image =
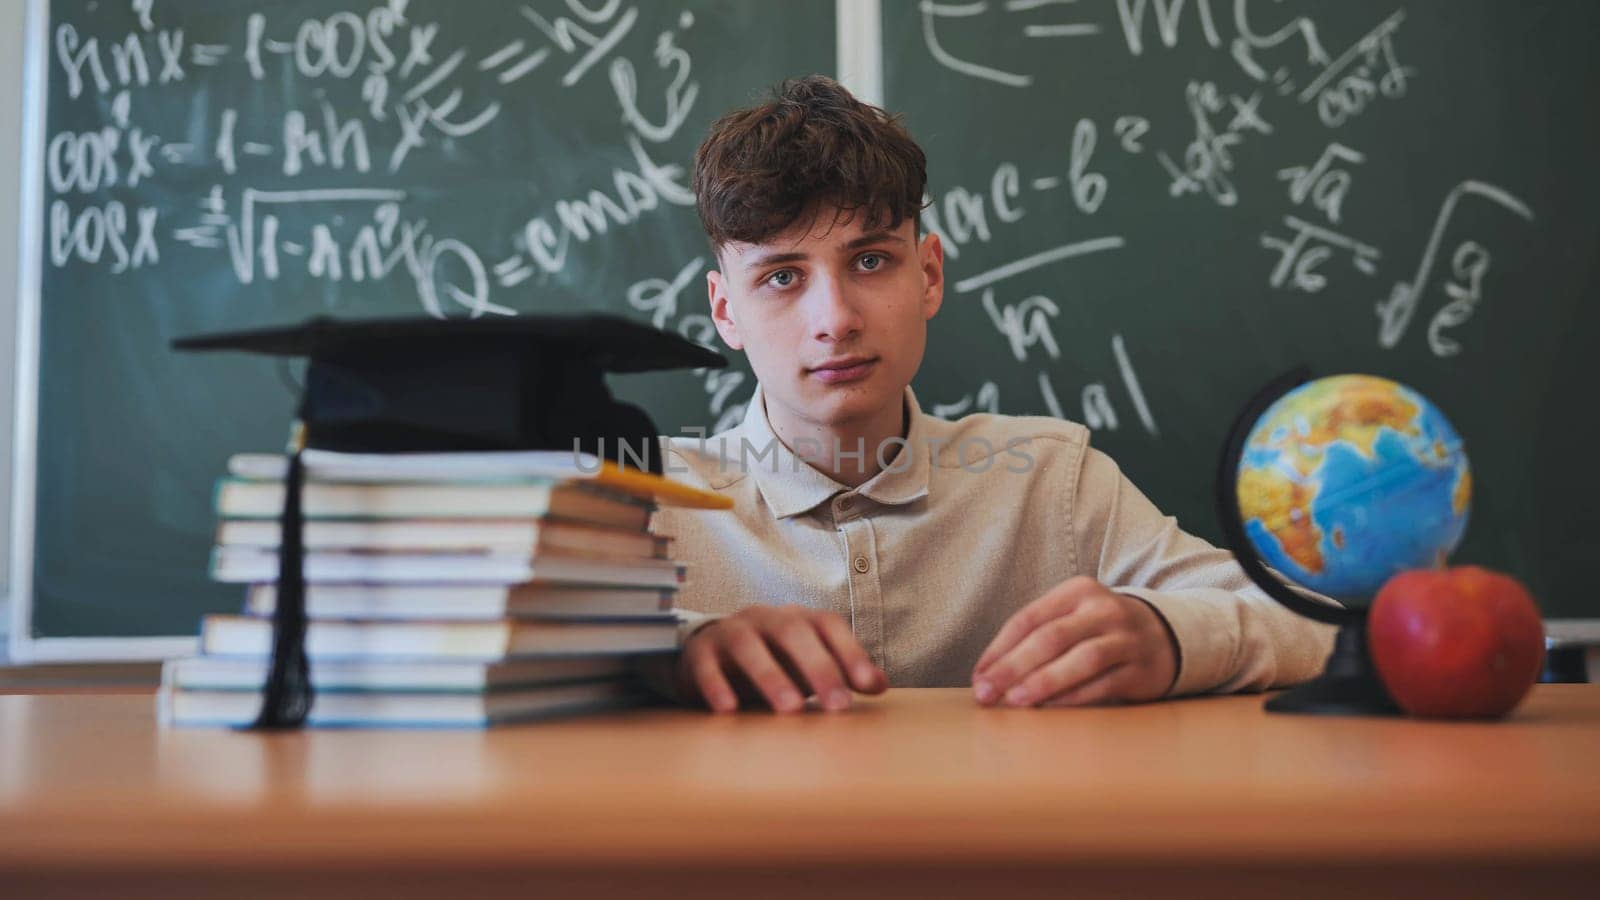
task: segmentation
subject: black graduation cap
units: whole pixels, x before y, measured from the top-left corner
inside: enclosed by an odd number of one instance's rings
[[[727,365],[721,354],[673,334],[615,316],[591,315],[526,315],[489,319],[312,319],[300,325],[181,338],[172,343],[177,350],[237,350],[283,357],[307,357],[309,364],[290,441],[272,661],[256,728],[298,727],[310,710],[311,694],[306,657],[301,494],[305,473],[299,451],[305,447],[363,453],[520,450],[580,450],[622,462],[640,459],[657,475],[662,463],[653,443],[657,432],[648,415],[637,407],[616,401],[607,389],[604,374]],[[636,452],[621,453],[623,443]]]

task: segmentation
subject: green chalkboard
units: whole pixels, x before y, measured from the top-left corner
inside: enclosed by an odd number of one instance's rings
[[[1472,524],[1457,558],[1507,569],[1528,580],[1549,615],[1600,616],[1578,579],[1600,527],[1587,393],[1595,386],[1600,187],[1591,149],[1600,143],[1600,7],[1583,0],[1312,3],[1308,0],[988,0],[972,3],[882,2],[882,101],[902,113],[931,160],[927,226],[945,236],[950,287],[915,386],[925,408],[947,415],[982,409],[1075,418],[1185,528],[1215,539],[1209,495],[1214,461],[1233,413],[1262,382],[1294,365],[1389,375],[1434,398],[1466,440],[1476,476]],[[244,358],[178,356],[165,349],[175,335],[293,321],[308,315],[498,315],[507,311],[612,310],[714,343],[700,284],[710,258],[686,195],[686,165],[708,122],[785,76],[838,70],[833,2],[240,2],[55,2],[39,44],[43,97],[34,493],[28,557],[13,567],[32,615],[24,640],[131,639],[190,633],[199,614],[235,605],[236,593],[206,581],[211,481],[231,452],[279,447],[298,371]],[[663,431],[731,423],[754,383],[739,359],[728,372],[615,378],[618,393],[649,408]]]
[[[37,147],[41,180],[34,497],[30,560],[19,561],[35,651],[56,639],[192,635],[201,613],[237,607],[238,591],[207,581],[212,484],[232,452],[281,448],[298,372],[245,357],[175,355],[168,341],[187,334],[297,321],[307,316],[498,315],[523,311],[610,311],[711,341],[696,277],[709,258],[687,185],[692,152],[715,115],[752,101],[779,78],[836,70],[834,3],[686,0],[676,3],[444,0],[101,2],[54,0],[36,46],[45,102]],[[684,373],[628,381],[619,391],[652,411],[664,432],[734,416],[753,384],[738,366],[714,377]]]
[[[1600,181],[1593,151],[1600,139],[1600,5],[1580,0],[1431,0],[1323,3],[1214,0],[948,3],[887,0],[883,9],[885,105],[902,112],[929,155],[932,203],[924,222],[947,237],[950,290],[930,336],[930,362],[917,383],[925,406],[1063,415],[1096,426],[1094,440],[1187,529],[1217,539],[1209,492],[1216,459],[1234,412],[1269,378],[1303,362],[1318,373],[1367,372],[1395,378],[1434,399],[1463,436],[1474,470],[1475,505],[1458,559],[1516,572],[1533,588],[1547,615],[1597,617],[1585,567],[1600,539],[1600,491],[1593,462],[1592,392],[1600,382],[1596,304],[1600,301]]]

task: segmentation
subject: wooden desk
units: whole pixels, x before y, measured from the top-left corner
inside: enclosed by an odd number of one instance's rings
[[[387,897],[693,895],[930,897],[968,893],[987,896],[1330,896],[1359,889],[1365,897],[1590,896],[1600,882],[1600,686],[1542,685],[1509,723],[1483,724],[1264,715],[1260,696],[1197,699],[1126,708],[1023,711],[978,709],[964,690],[896,690],[844,714],[714,716],[679,710],[644,710],[484,732],[317,732],[264,735],[157,728],[149,696],[0,696],[0,896],[355,896],[375,886]]]

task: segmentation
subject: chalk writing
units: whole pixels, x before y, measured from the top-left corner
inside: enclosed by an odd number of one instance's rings
[[[1406,95],[1410,80],[1417,74],[1414,68],[1403,66],[1397,57],[1392,39],[1405,17],[1403,10],[1396,12],[1359,40],[1324,69],[1297,97],[1301,103],[1316,101],[1319,116],[1325,125],[1336,127],[1361,114],[1376,96],[1397,99]]]
[[[1296,16],[1274,31],[1262,32],[1255,29],[1250,0],[1234,0],[1234,21],[1238,34],[1230,44],[1230,52],[1242,70],[1256,81],[1274,80],[1281,86],[1281,93],[1287,93],[1293,89],[1286,69],[1281,68],[1270,74],[1259,60],[1259,52],[1273,50],[1298,38],[1303,42],[1307,63],[1325,67],[1330,61],[1319,40],[1315,23],[1308,16]]]
[[[150,34],[131,33],[103,48],[98,37],[83,38],[72,23],[63,23],[56,28],[54,41],[55,59],[65,75],[68,98],[77,99],[89,86],[102,95],[116,88],[180,82],[185,78],[183,54],[184,34],[182,29],[163,30]]]
[[[993,235],[989,221],[990,211],[999,223],[1013,223],[1019,221],[1026,213],[1018,201],[1020,193],[1020,175],[1015,163],[1001,163],[995,169],[990,179],[988,192],[980,194],[961,186],[952,187],[939,202],[928,199],[920,215],[923,228],[940,236],[948,256],[958,258],[963,248],[973,241],[988,243]]]
[[[717,349],[715,327],[710,317],[700,313],[679,315],[679,300],[682,293],[705,269],[708,261],[703,257],[696,257],[682,267],[671,279],[649,278],[633,283],[625,292],[629,308],[648,314],[653,325],[658,328],[675,331],[685,337],[711,349]],[[743,419],[748,400],[734,403],[731,398],[744,386],[746,374],[738,370],[698,368],[691,374],[700,381],[708,400],[708,413],[714,418],[713,433],[725,430]]]
[[[1309,166],[1295,166],[1279,170],[1278,179],[1289,182],[1289,196],[1297,206],[1310,197],[1315,208],[1323,212],[1331,223],[1339,224],[1344,199],[1351,187],[1352,177],[1347,169],[1333,167],[1336,162],[1359,164],[1365,161],[1364,155],[1339,143],[1331,143],[1315,163]]]
[[[1155,23],[1161,43],[1168,48],[1174,48],[1179,40],[1182,15],[1186,5],[1185,0],[1117,0],[1117,11],[1129,52],[1136,57],[1144,52],[1144,34],[1147,11],[1154,9]],[[1208,0],[1198,0],[1192,8],[1196,10],[1205,41],[1212,47],[1220,47],[1222,41]]]
[[[692,110],[699,93],[699,84],[689,80],[692,70],[692,59],[688,53],[674,44],[675,36],[670,32],[663,32],[658,36],[653,54],[660,68],[673,72],[673,79],[665,91],[665,119],[658,124],[649,121],[638,107],[638,85],[633,64],[625,58],[613,59],[610,69],[610,80],[622,110],[624,121],[645,139],[658,143],[665,142],[675,135]],[[693,24],[693,16],[685,12],[679,21],[685,30]]]
[[[1111,341],[1111,349],[1117,368],[1118,380],[1145,434],[1152,438],[1159,437],[1160,432],[1121,334],[1113,334]],[[1121,423],[1108,384],[1103,380],[1086,383],[1079,393],[1080,405],[1078,418],[1093,430],[1116,431]],[[966,394],[954,401],[930,404],[929,410],[932,415],[942,418],[952,418],[976,411],[997,414],[1002,413],[998,384],[986,380],[975,393]],[[1036,381],[1046,414],[1063,419],[1072,417],[1061,403],[1053,380],[1048,372],[1037,373]]]
[[[1249,98],[1222,91],[1215,83],[1190,81],[1186,90],[1186,102],[1194,128],[1194,138],[1184,147],[1181,166],[1165,153],[1158,151],[1157,159],[1171,178],[1169,193],[1174,197],[1203,192],[1220,206],[1235,206],[1240,198],[1230,176],[1235,167],[1234,151],[1250,132],[1269,136],[1273,130],[1259,111],[1260,95],[1254,92]],[[1212,120],[1213,116],[1228,117],[1227,124],[1219,128]]]
[[[656,244],[651,224],[692,205],[685,133],[698,128],[720,70],[694,59],[715,21],[703,13],[624,0],[521,0],[495,6],[493,30],[458,29],[423,0],[341,0],[313,11],[264,3],[236,18],[177,20],[163,4],[130,0],[113,27],[87,16],[50,24],[48,62],[58,95],[81,106],[42,142],[45,260],[54,267],[86,266],[114,275],[208,255],[234,284],[316,283],[321,297],[375,282],[431,316],[512,315],[515,302],[560,288],[587,302],[611,305],[708,346],[718,341],[711,318],[680,303],[714,260],[702,253],[591,301],[585,280],[635,244]],[[1374,221],[1366,185],[1387,166],[1380,115],[1419,84],[1400,29],[1423,29],[1401,9],[1381,10],[1346,33],[1321,29],[1314,6],[1273,0],[919,0],[900,13],[910,48],[943,78],[979,82],[980,97],[1026,97],[1057,143],[1035,150],[1002,128],[928,198],[918,224],[939,237],[950,261],[947,306],[1015,372],[978,373],[974,391],[932,408],[941,415],[1000,409],[1000,393],[1107,432],[1161,434],[1117,323],[1087,338],[1110,352],[1104,378],[1062,375],[1086,339],[1065,298],[1076,266],[1128,267],[1166,261],[1114,252],[1140,245],[1139,220],[1153,194],[1245,221],[1239,249],[1265,270],[1269,290],[1340,299],[1349,278],[1376,278],[1394,239]],[[1376,305],[1380,347],[1397,347],[1420,314],[1430,355],[1443,358],[1471,352],[1470,323],[1509,268],[1496,234],[1453,235],[1459,202],[1471,196],[1532,222],[1531,208],[1502,188],[1469,179],[1447,194],[1414,272]],[[510,190],[472,229],[427,215],[440,188],[414,176],[470,174],[492,144],[550,141],[530,149],[525,190]],[[581,124],[606,130],[588,167],[542,170],[576,136],[519,122],[527,97],[596,99],[604,109]],[[745,371],[698,371],[707,419],[724,428],[741,418],[752,381]],[[1095,80],[1124,74],[1151,75],[1134,108],[1094,105]],[[158,127],[149,111],[175,98],[192,98],[190,120]],[[1350,305],[1361,334],[1372,325],[1363,303]],[[1105,304],[1143,302],[1143,297],[1106,296]],[[254,95],[213,89],[244,83]]]
[[[1092,214],[1098,211],[1105,198],[1108,182],[1104,175],[1088,171],[1088,166],[1094,151],[1097,131],[1092,119],[1080,119],[1074,130],[1069,175],[1074,202],[1083,213]]]
[[[93,265],[107,258],[112,274],[157,263],[161,260],[155,235],[159,211],[151,206],[139,206],[131,219],[123,202],[114,201],[75,210],[67,201],[59,199],[52,202],[49,214],[49,244],[51,265],[61,267],[74,260]]]
[[[1060,351],[1050,327],[1050,319],[1060,314],[1057,305],[1047,297],[1034,295],[1016,304],[997,305],[993,289],[985,289],[981,302],[995,328],[1006,337],[1011,351],[1018,363],[1027,361],[1029,348],[1041,345],[1051,360],[1059,359]]]
[[[1262,234],[1261,247],[1279,252],[1279,259],[1268,279],[1273,288],[1287,287],[1305,293],[1318,293],[1326,286],[1326,277],[1317,271],[1320,265],[1337,252],[1349,252],[1352,266],[1363,275],[1373,276],[1381,253],[1377,248],[1330,227],[1310,223],[1294,215],[1286,215],[1283,221],[1293,234],[1288,238]],[[1335,163],[1359,164],[1365,161],[1364,155],[1341,144],[1331,143],[1313,164],[1279,169],[1278,180],[1287,182],[1287,194],[1297,207],[1309,199],[1314,210],[1321,213],[1329,226],[1339,224],[1343,213],[1343,203],[1353,184],[1352,174],[1345,168],[1335,168]]]
[[[1283,222],[1294,234],[1287,238],[1263,234],[1260,246],[1279,252],[1279,260],[1269,278],[1269,284],[1275,288],[1287,286],[1295,290],[1310,293],[1320,292],[1326,284],[1326,278],[1316,269],[1337,251],[1348,251],[1351,256],[1351,264],[1363,274],[1372,275],[1376,271],[1375,262],[1381,255],[1377,249],[1341,233],[1309,223],[1292,215],[1286,215]]]
[[[991,381],[985,381],[975,393],[969,393],[952,402],[930,404],[929,413],[937,418],[953,419],[974,411],[995,414],[1000,414],[998,385]]]
[[[1465,180],[1447,193],[1411,281],[1396,282],[1387,298],[1377,304],[1376,311],[1380,322],[1378,337],[1380,346],[1392,349],[1404,336],[1415,313],[1420,299],[1426,292],[1445,235],[1462,200],[1475,197],[1506,210],[1529,222],[1534,222],[1534,214],[1525,203],[1500,187],[1477,180]],[[1469,241],[1460,245],[1452,256],[1452,278],[1459,279],[1446,285],[1446,295],[1452,299],[1438,314],[1429,330],[1430,348],[1439,357],[1459,353],[1459,344],[1445,337],[1444,330],[1461,324],[1469,318],[1481,300],[1481,282],[1489,267],[1490,257],[1480,244]]]
[[[1119,236],[1109,236],[1064,245],[1028,256],[989,270],[957,281],[954,289],[960,293],[967,293],[1030,270],[1068,259],[1123,248],[1126,242]]]

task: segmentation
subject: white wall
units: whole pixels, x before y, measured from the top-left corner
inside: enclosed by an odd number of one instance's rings
[[[9,559],[10,531],[15,323],[17,302],[20,194],[20,157],[22,137],[23,48],[28,3],[24,0],[0,0],[0,549],[0,635],[8,629],[9,616],[5,614],[10,581]],[[0,657],[4,657],[4,642],[0,640]]]

